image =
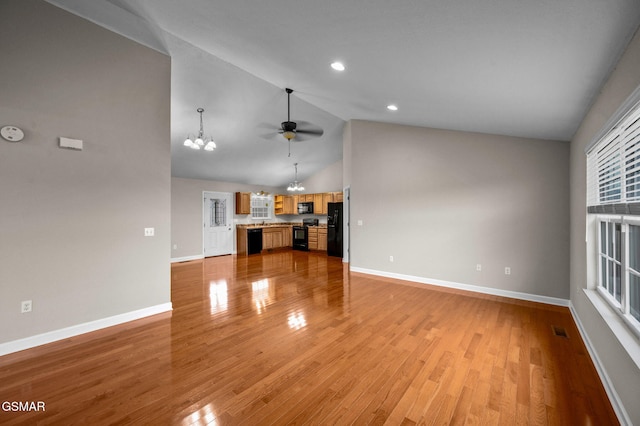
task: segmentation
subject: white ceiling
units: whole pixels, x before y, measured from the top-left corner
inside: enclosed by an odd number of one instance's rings
[[[172,174],[176,176],[278,186],[286,185],[293,177],[293,162],[298,162],[301,181],[342,157],[342,127],[347,119],[361,119],[458,130],[557,140],[570,140],[585,114],[640,22],[640,3],[636,0],[400,0],[271,0],[267,1],[225,0],[94,0],[48,0],[53,3],[158,50],[171,54],[172,62]],[[326,130],[321,138],[293,144],[290,158],[284,138],[264,139],[264,122],[275,126],[286,119],[286,86],[295,90],[291,107],[292,121],[305,120]],[[198,107],[204,107],[204,132],[213,135],[219,147],[214,153],[197,152],[181,146],[187,133],[196,133],[199,127]],[[348,69],[340,74],[328,67],[333,60],[342,60]],[[385,105],[398,104],[399,111],[389,112]]]

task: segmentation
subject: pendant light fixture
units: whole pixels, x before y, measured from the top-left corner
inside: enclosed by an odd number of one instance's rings
[[[294,164],[295,169],[295,173],[294,182],[289,184],[288,188],[286,189],[289,191],[304,191],[305,189],[302,185],[302,184],[297,181],[297,168],[298,162]]]
[[[189,147],[196,150],[200,150],[202,147],[206,151],[213,151],[217,147],[211,136],[204,137],[203,124],[203,120],[202,115],[205,109],[201,108],[198,108],[197,111],[200,115],[200,129],[198,135],[194,141],[189,134],[187,138],[184,142],[184,146]]]

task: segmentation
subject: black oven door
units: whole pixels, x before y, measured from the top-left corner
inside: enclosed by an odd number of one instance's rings
[[[293,226],[293,249],[297,250],[308,251],[308,231],[307,227],[303,226]]]

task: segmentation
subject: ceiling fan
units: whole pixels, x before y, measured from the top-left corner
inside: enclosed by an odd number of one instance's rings
[[[292,141],[297,142],[308,140],[317,137],[322,136],[323,132],[321,128],[305,121],[296,121],[298,122],[291,121],[290,112],[290,97],[293,90],[287,87],[285,90],[287,94],[287,121],[282,122],[276,133],[272,133],[265,136],[270,137],[276,134],[280,134],[289,142],[289,157],[290,155],[290,144]]]

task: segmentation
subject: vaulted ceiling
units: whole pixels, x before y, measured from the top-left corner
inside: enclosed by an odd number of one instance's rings
[[[640,2],[633,0],[550,0],[528,1],[500,0],[409,0],[394,2],[383,0],[274,0],[255,2],[240,0],[91,0],[49,0],[49,2],[172,56],[172,174],[176,176],[275,186],[285,185],[293,178],[293,162],[299,163],[299,178],[304,179],[342,158],[342,129],[345,121],[355,119],[554,140],[570,140],[601,87],[640,23]],[[286,86],[294,89],[291,101],[291,119],[310,122],[325,129],[321,137],[291,144],[291,157],[285,138],[270,131],[287,118]],[[199,132],[198,107],[204,108],[204,131],[215,138],[218,148],[215,152],[194,151],[182,145],[186,135]],[[341,73],[329,67],[337,59],[347,67]],[[398,111],[388,111],[388,104],[397,104]]]

